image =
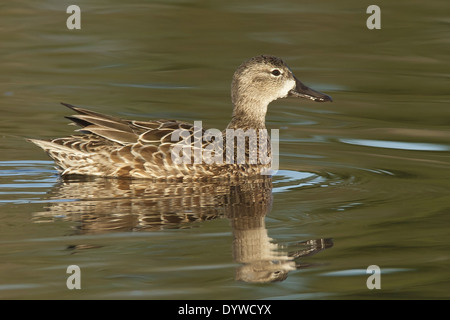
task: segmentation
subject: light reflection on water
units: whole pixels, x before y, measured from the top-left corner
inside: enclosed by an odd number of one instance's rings
[[[412,2],[408,7],[395,3],[382,3],[382,30],[370,31],[365,27],[365,9],[358,1],[305,3],[299,1],[219,3],[205,5],[188,1],[160,4],[137,1],[132,6],[116,1],[80,2],[84,18],[81,32],[65,31],[66,12],[52,0],[37,3],[25,0],[2,5],[2,18],[0,76],[2,84],[0,102],[0,298],[73,298],[75,294],[64,287],[67,265],[80,264],[83,274],[83,288],[77,298],[233,299],[388,298],[448,298],[449,258],[449,146],[448,69],[446,44],[448,1],[435,2],[432,7]],[[231,115],[229,92],[231,75],[242,60],[263,52],[282,56],[304,83],[332,95],[335,102],[326,106],[286,99],[272,103],[267,116],[268,128],[280,128],[280,172],[273,178],[271,192],[257,184],[209,186],[157,186],[106,181],[60,181],[49,158],[25,141],[24,137],[47,138],[70,134],[74,128],[66,126],[67,111],[57,105],[61,101],[83,105],[104,113],[137,119],[174,118],[190,121],[202,119],[205,126],[224,129]],[[382,267],[382,290],[376,292],[367,290],[365,268],[373,263]],[[284,280],[259,286],[251,283],[264,280]]]
[[[396,149],[403,150],[431,151],[450,151],[450,146],[448,145],[437,144],[427,143],[409,142],[391,141],[371,140],[355,139],[341,139],[338,141],[345,143],[371,147],[382,148]]]

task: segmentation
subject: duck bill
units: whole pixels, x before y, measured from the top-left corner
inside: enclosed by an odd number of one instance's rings
[[[295,77],[296,84],[295,88],[289,91],[288,96],[309,99],[317,102],[321,102],[332,101],[332,99],[330,96],[320,92],[312,89],[306,86],[300,81],[296,78]]]

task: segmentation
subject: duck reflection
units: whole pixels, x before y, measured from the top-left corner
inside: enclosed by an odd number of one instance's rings
[[[288,252],[270,238],[265,223],[265,217],[272,209],[272,181],[270,177],[263,176],[243,181],[180,183],[158,182],[135,180],[70,177],[60,181],[49,195],[49,204],[44,212],[34,213],[33,220],[40,222],[61,218],[76,222],[76,234],[93,234],[111,232],[191,228],[195,222],[227,217],[231,223],[233,238],[233,250],[234,260],[241,265],[236,270],[236,280],[248,282],[264,282],[281,281],[286,279],[289,271],[308,266],[296,263],[296,259],[314,254],[333,245],[331,239],[309,240],[296,244],[297,251]]]

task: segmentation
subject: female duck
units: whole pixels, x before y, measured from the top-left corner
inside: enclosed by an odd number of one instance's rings
[[[251,130],[258,132],[265,129],[265,118],[269,103],[277,99],[290,96],[304,98],[319,102],[332,101],[330,96],[311,89],[300,82],[285,63],[278,57],[263,55],[251,58],[238,67],[233,77],[231,97],[234,108],[231,121],[223,132],[221,139],[194,139],[199,136],[203,137],[205,130],[200,131],[191,124],[176,120],[136,121],[122,119],[101,114],[67,104],[63,104],[78,113],[67,118],[82,127],[79,134],[51,140],[29,140],[42,148],[55,160],[61,175],[85,175],[122,178],[146,178],[162,180],[196,180],[246,177],[261,174],[261,170],[267,168],[271,164],[254,162],[249,158],[254,148],[258,149],[263,142],[267,146],[267,136],[263,138],[258,134],[256,141],[244,140],[245,158],[243,162],[235,161],[238,151],[233,143],[233,150],[227,150],[226,133],[232,131],[247,134]],[[212,151],[214,156],[221,152],[224,161],[189,161],[175,159],[173,150],[178,149],[184,155],[187,149],[192,149],[194,154],[199,147],[204,150]],[[183,137],[182,141],[173,139],[175,132]],[[268,151],[270,157],[270,147]]]

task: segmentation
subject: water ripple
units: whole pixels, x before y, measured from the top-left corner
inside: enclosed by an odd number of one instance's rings
[[[24,203],[37,202],[41,201],[39,196],[46,194],[49,188],[53,187],[57,180],[56,173],[52,168],[54,164],[52,161],[19,160],[17,161],[0,161],[0,204],[12,203],[17,204]]]
[[[404,150],[427,151],[450,151],[450,147],[449,145],[430,143],[409,142],[393,141],[376,140],[356,139],[339,139],[340,142],[348,144],[364,146],[380,148],[397,149]]]

